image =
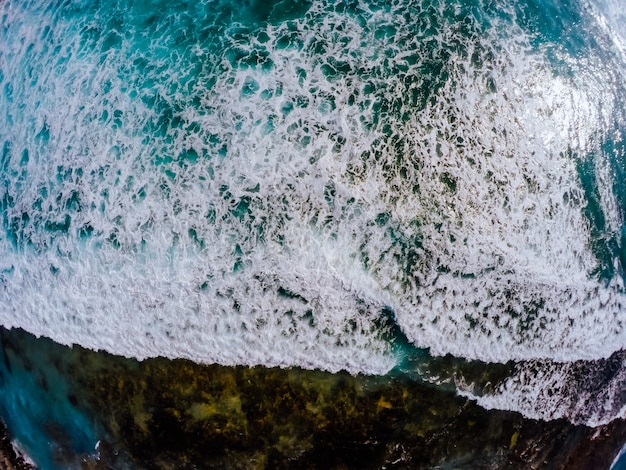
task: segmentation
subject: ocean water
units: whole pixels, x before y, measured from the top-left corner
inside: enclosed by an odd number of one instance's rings
[[[460,359],[513,365],[511,375],[494,389],[447,378],[445,383],[487,408],[517,411],[528,417],[598,426],[626,416],[626,366],[618,353],[626,348],[626,224],[626,21],[620,0],[436,1],[155,1],[4,0],[0,8],[0,324],[53,340],[140,359],[159,356],[226,365],[265,365],[378,375],[407,374],[440,384],[420,359],[451,355]]]

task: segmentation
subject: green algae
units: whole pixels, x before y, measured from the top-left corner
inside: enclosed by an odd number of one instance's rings
[[[621,419],[597,429],[573,425],[563,420],[546,422],[527,419],[516,413],[487,410],[445,388],[428,385],[400,374],[383,377],[362,376],[297,369],[200,365],[186,360],[150,359],[140,362],[78,347],[68,348],[42,338],[38,339],[20,330],[4,331],[0,336],[3,349],[11,349],[10,362],[28,363],[31,372],[42,384],[46,375],[42,368],[53,367],[57,376],[66,380],[67,398],[72,405],[91,417],[100,439],[97,452],[89,458],[82,457],[80,465],[68,457],[64,468],[169,469],[256,469],[273,468],[336,469],[465,467],[478,468],[529,468],[533,466],[555,468],[607,468],[626,437],[626,424]],[[426,366],[433,370],[472,375],[478,380],[494,380],[476,365],[440,357]],[[47,357],[50,363],[38,364],[33,357]]]
[[[527,455],[540,445],[544,452],[536,455],[555,464],[555,468],[573,463],[567,454],[560,455],[555,448],[559,442],[584,440],[592,434],[588,428],[576,427],[564,421],[548,423],[524,419],[518,414],[485,410],[450,392],[443,392],[416,382],[376,377],[352,376],[346,373],[332,374],[317,371],[211,366],[203,366],[180,360],[154,359],[142,362],[138,370],[119,367],[114,373],[128,388],[137,383],[150,384],[141,390],[142,398],[140,407],[131,395],[125,396],[101,386],[100,382],[108,382],[106,375],[95,377],[85,385],[103,392],[92,396],[92,403],[101,413],[115,403],[115,412],[109,415],[110,429],[117,429],[129,453],[148,468],[381,468],[395,463],[391,468],[429,468],[446,463],[471,464],[474,468],[487,467],[527,468]],[[126,426],[145,414],[151,416],[145,423],[148,433],[140,426]]]

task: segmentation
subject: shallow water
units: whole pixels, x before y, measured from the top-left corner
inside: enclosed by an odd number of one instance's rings
[[[0,385],[0,409],[17,443],[42,469],[107,468],[123,469],[184,468],[433,468],[439,467],[505,468],[528,468],[534,465],[548,465],[552,468],[608,468],[626,436],[626,421],[619,419],[598,428],[572,424],[564,419],[549,421],[528,419],[517,413],[484,409],[468,399],[458,396],[450,384],[433,385],[400,373],[385,377],[323,372],[296,368],[236,367],[196,364],[186,360],[150,359],[141,362],[77,347],[69,348],[45,338],[36,338],[22,330],[1,331],[3,381]],[[427,367],[442,379],[454,375],[483,386],[504,379],[511,368],[503,366],[498,370],[483,364],[448,358],[432,358]],[[426,357],[412,359],[426,365]],[[21,396],[13,391],[21,387]]]

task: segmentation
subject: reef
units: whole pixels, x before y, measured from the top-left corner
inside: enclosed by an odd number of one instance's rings
[[[575,469],[608,468],[626,438],[626,422],[620,419],[598,428],[574,425],[565,420],[543,421],[528,419],[517,413],[484,409],[453,392],[403,376],[374,377],[296,369],[202,365],[185,360],[152,359],[137,361],[77,347],[69,348],[18,330],[2,330],[0,337],[4,358],[3,375],[28,370],[34,381],[51,390],[60,388],[49,383],[49,368],[54,368],[56,380],[66,380],[63,390],[70,405],[88,418],[99,441],[91,454],[70,455],[74,446],[68,433],[56,432],[55,463],[59,468],[172,469],[357,469],[407,469],[443,467],[478,468],[558,468]],[[64,422],[48,423],[48,428],[63,429]],[[46,357],[49,363],[38,363],[36,359]]]

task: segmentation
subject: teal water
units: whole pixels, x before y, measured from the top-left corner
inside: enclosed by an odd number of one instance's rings
[[[58,341],[140,359],[161,356],[228,365],[266,365],[371,374],[409,374],[438,384],[420,358],[448,356],[494,364],[516,363],[509,379],[490,391],[462,383],[445,383],[487,408],[510,409],[537,419],[563,418],[595,426],[623,416],[625,370],[607,358],[626,347],[624,279],[625,243],[626,38],[620,5],[613,1],[472,1],[92,2],[2,1],[0,16],[0,323]],[[29,449],[46,447],[31,429],[44,410],[25,418],[19,395],[38,396],[27,376],[5,365],[1,411],[11,429]],[[69,413],[75,453],[91,452],[97,438],[83,418]]]
[[[611,467],[612,470],[623,470],[626,466],[626,459],[624,456],[623,452],[619,452],[621,453],[616,457],[616,460]]]
[[[3,334],[0,342],[2,349],[0,371],[0,386],[2,390],[2,398],[0,402],[0,415],[12,433],[13,437],[32,460],[42,469],[80,468],[81,458],[96,453],[96,445],[102,434],[97,423],[98,418],[90,415],[79,408],[83,398],[77,395],[80,391],[70,387],[66,377],[55,365],[60,363],[63,359],[44,343],[40,343],[38,348],[23,349],[26,343],[13,344],[10,339]]]

